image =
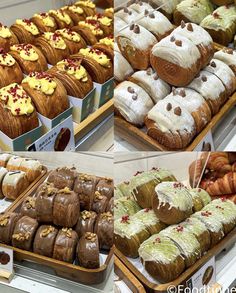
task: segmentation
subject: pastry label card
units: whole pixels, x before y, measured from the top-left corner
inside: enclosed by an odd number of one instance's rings
[[[10,279],[13,273],[13,250],[0,246],[0,278],[9,279]]]
[[[74,151],[75,149],[75,145],[74,134],[72,116],[70,116],[48,132],[44,135],[28,148],[28,151]]]
[[[191,293],[193,290],[208,289],[210,289],[211,286],[216,283],[216,272],[215,261],[215,257],[213,257],[203,266],[201,267],[199,271],[194,274],[187,282],[187,287],[191,289]],[[207,290],[205,291],[208,292]]]
[[[213,140],[212,133],[210,130],[207,134],[198,145],[194,150],[195,151],[215,151],[214,141]]]

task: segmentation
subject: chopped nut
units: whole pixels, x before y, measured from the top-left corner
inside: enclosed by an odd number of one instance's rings
[[[71,228],[67,229],[69,228],[64,228],[63,227],[62,232],[65,233],[68,238],[71,238],[72,236],[72,229]]]
[[[91,216],[91,212],[87,211],[82,211],[81,214],[82,219],[85,220],[90,218]]]
[[[8,225],[10,216],[2,215],[4,216],[0,217],[0,226],[3,227],[7,226]]]
[[[182,89],[179,91],[179,95],[183,97],[186,97],[186,93],[184,89]]]
[[[204,74],[201,79],[202,79],[203,82],[206,82],[207,80],[207,78]]]
[[[139,34],[140,32],[140,27],[137,25],[134,26],[134,31],[133,29],[134,33]]]
[[[187,28],[187,30],[193,32],[193,27],[191,23],[188,23]]]
[[[55,231],[55,228],[52,226],[50,226],[41,231],[40,236],[41,237],[45,237],[49,235],[51,233]]]
[[[166,107],[166,110],[169,111],[173,108],[172,107],[171,103],[168,103]]]
[[[131,93],[135,93],[135,92],[134,88],[133,88],[129,86],[127,89],[128,92]]]
[[[182,29],[185,28],[185,23],[182,19],[181,23],[181,27]]]
[[[182,41],[180,40],[176,40],[175,42],[176,46],[182,47]]]
[[[174,114],[178,116],[181,116],[182,111],[180,107],[176,107],[174,110]]]
[[[13,234],[12,238],[20,242],[23,242],[28,240],[30,236],[30,233],[28,232],[24,233],[19,233]]]
[[[175,37],[173,36],[171,36],[170,40],[171,42],[175,42]]]

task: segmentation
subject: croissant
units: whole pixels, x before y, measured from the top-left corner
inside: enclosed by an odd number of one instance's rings
[[[104,14],[104,16],[107,16],[109,18],[114,18],[114,8],[112,7],[105,9]]]
[[[20,43],[26,43],[33,44],[35,40],[35,38],[39,36],[40,34],[39,30],[35,24],[30,20],[26,19],[17,19],[15,23],[10,28],[17,37]]]
[[[214,182],[209,183],[206,189],[206,190],[211,196],[224,195],[228,194],[232,194],[236,193],[236,172],[230,172],[226,174],[221,178],[219,178]]]
[[[53,17],[56,23],[58,28],[60,29],[67,28],[71,28],[73,26],[73,22],[69,15],[64,11],[61,9],[57,10],[50,10],[49,13],[50,16]]]
[[[61,60],[65,58],[70,55],[69,49],[66,44],[62,37],[58,34],[57,33],[45,32],[47,33],[43,33],[40,37],[36,39],[35,44],[41,51],[44,55],[46,58],[48,63],[54,65]]]
[[[100,26],[101,30],[103,31],[105,36],[107,36],[113,33],[113,21],[112,19],[107,17],[100,14],[95,14],[97,15],[87,17],[86,20],[86,21],[90,21],[92,23],[97,26]]]
[[[47,32],[53,32],[57,29],[57,25],[55,19],[47,13],[42,13],[38,14],[34,14],[34,15],[31,19],[31,20],[38,28],[40,32],[40,33]]]
[[[1,88],[10,84],[14,82],[19,83],[21,82],[23,78],[23,74],[19,65],[16,61],[11,55],[0,50],[0,88]]]
[[[26,93],[21,86],[16,83],[12,84],[0,89],[0,130],[4,133],[9,137],[13,139],[35,128],[39,125],[37,114],[33,105],[30,97]]]
[[[11,54],[19,64],[24,74],[29,74],[30,72],[37,71],[39,72],[46,71],[48,68],[46,59],[40,50],[34,46],[29,44],[19,44],[11,46],[9,54]]]
[[[81,60],[64,59],[51,68],[48,72],[59,79],[65,87],[69,95],[74,97],[83,98],[93,89],[93,82],[90,76],[86,70],[81,64]]]
[[[94,45],[93,48],[102,51],[104,53],[113,61],[114,57],[114,37],[112,36],[110,36],[99,40],[99,42]]]
[[[72,5],[68,5],[70,6],[66,6],[61,9],[66,12],[70,17],[72,20],[74,24],[76,24],[80,21],[84,20],[86,17],[86,15],[83,9],[84,8],[82,8],[78,6]]]
[[[15,34],[6,26],[3,26],[0,22],[0,48],[1,48],[6,52],[8,52],[10,50],[10,46],[15,45],[13,44],[18,44],[19,42]]]
[[[22,86],[24,89],[32,99],[37,110],[37,112],[50,119],[54,118],[69,108],[69,102],[66,90],[61,82],[56,78],[47,73],[31,72],[22,82]]]
[[[82,64],[88,72],[92,78],[92,80],[96,82],[101,84],[104,83],[113,76],[113,67],[111,62],[107,55],[106,55],[102,52],[96,49],[91,48],[87,48],[85,49],[81,49],[78,54],[73,55],[72,58],[75,59],[82,59]]]
[[[229,160],[229,154],[225,152],[212,152],[210,155],[208,160],[206,166],[207,169],[217,171],[219,177],[221,173],[222,175],[222,176],[228,172],[232,171],[232,167]],[[203,163],[204,164],[208,156],[208,153],[204,153],[201,155],[201,159]]]
[[[82,1],[77,1],[75,4],[75,6],[81,7],[84,11],[84,12],[87,16],[91,16],[95,15],[96,11],[96,7],[94,3],[90,0],[80,0]]]

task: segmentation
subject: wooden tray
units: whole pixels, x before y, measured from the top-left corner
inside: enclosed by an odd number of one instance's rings
[[[220,252],[234,244],[236,240],[236,228],[235,228],[215,246],[211,249],[200,259],[192,266],[189,268],[175,280],[169,283],[163,284],[156,284],[151,282],[142,274],[140,272],[119,250],[115,248],[115,255],[118,257],[137,279],[139,279],[145,287],[148,292],[166,292],[168,287],[171,285],[177,287],[180,285],[186,286],[186,281],[206,263],[210,259],[214,256],[218,255]]]
[[[113,265],[113,258],[114,248],[111,248],[108,254],[105,262],[100,268],[96,269],[88,269],[72,264],[57,260],[47,257],[36,254],[32,252],[27,251],[10,246],[0,244],[1,246],[13,249],[14,253],[14,258],[19,261],[32,261],[44,265],[48,266],[53,269],[58,276],[69,279],[70,280],[88,285],[97,284],[101,283],[105,280]],[[35,192],[39,185],[45,182],[46,176],[38,181],[39,182],[19,199],[15,201],[8,211],[15,212],[19,212],[22,203],[24,199],[28,196],[32,196]]]

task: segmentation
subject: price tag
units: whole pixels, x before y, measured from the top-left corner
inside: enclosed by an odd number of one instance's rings
[[[44,135],[28,148],[28,151],[74,151],[75,149],[75,145],[74,134],[72,116],[70,116],[48,132]]]
[[[13,266],[13,250],[0,246],[0,279],[11,281],[14,275]]]
[[[195,151],[215,151],[214,141],[213,140],[212,133],[210,130],[207,134],[194,150]]]

